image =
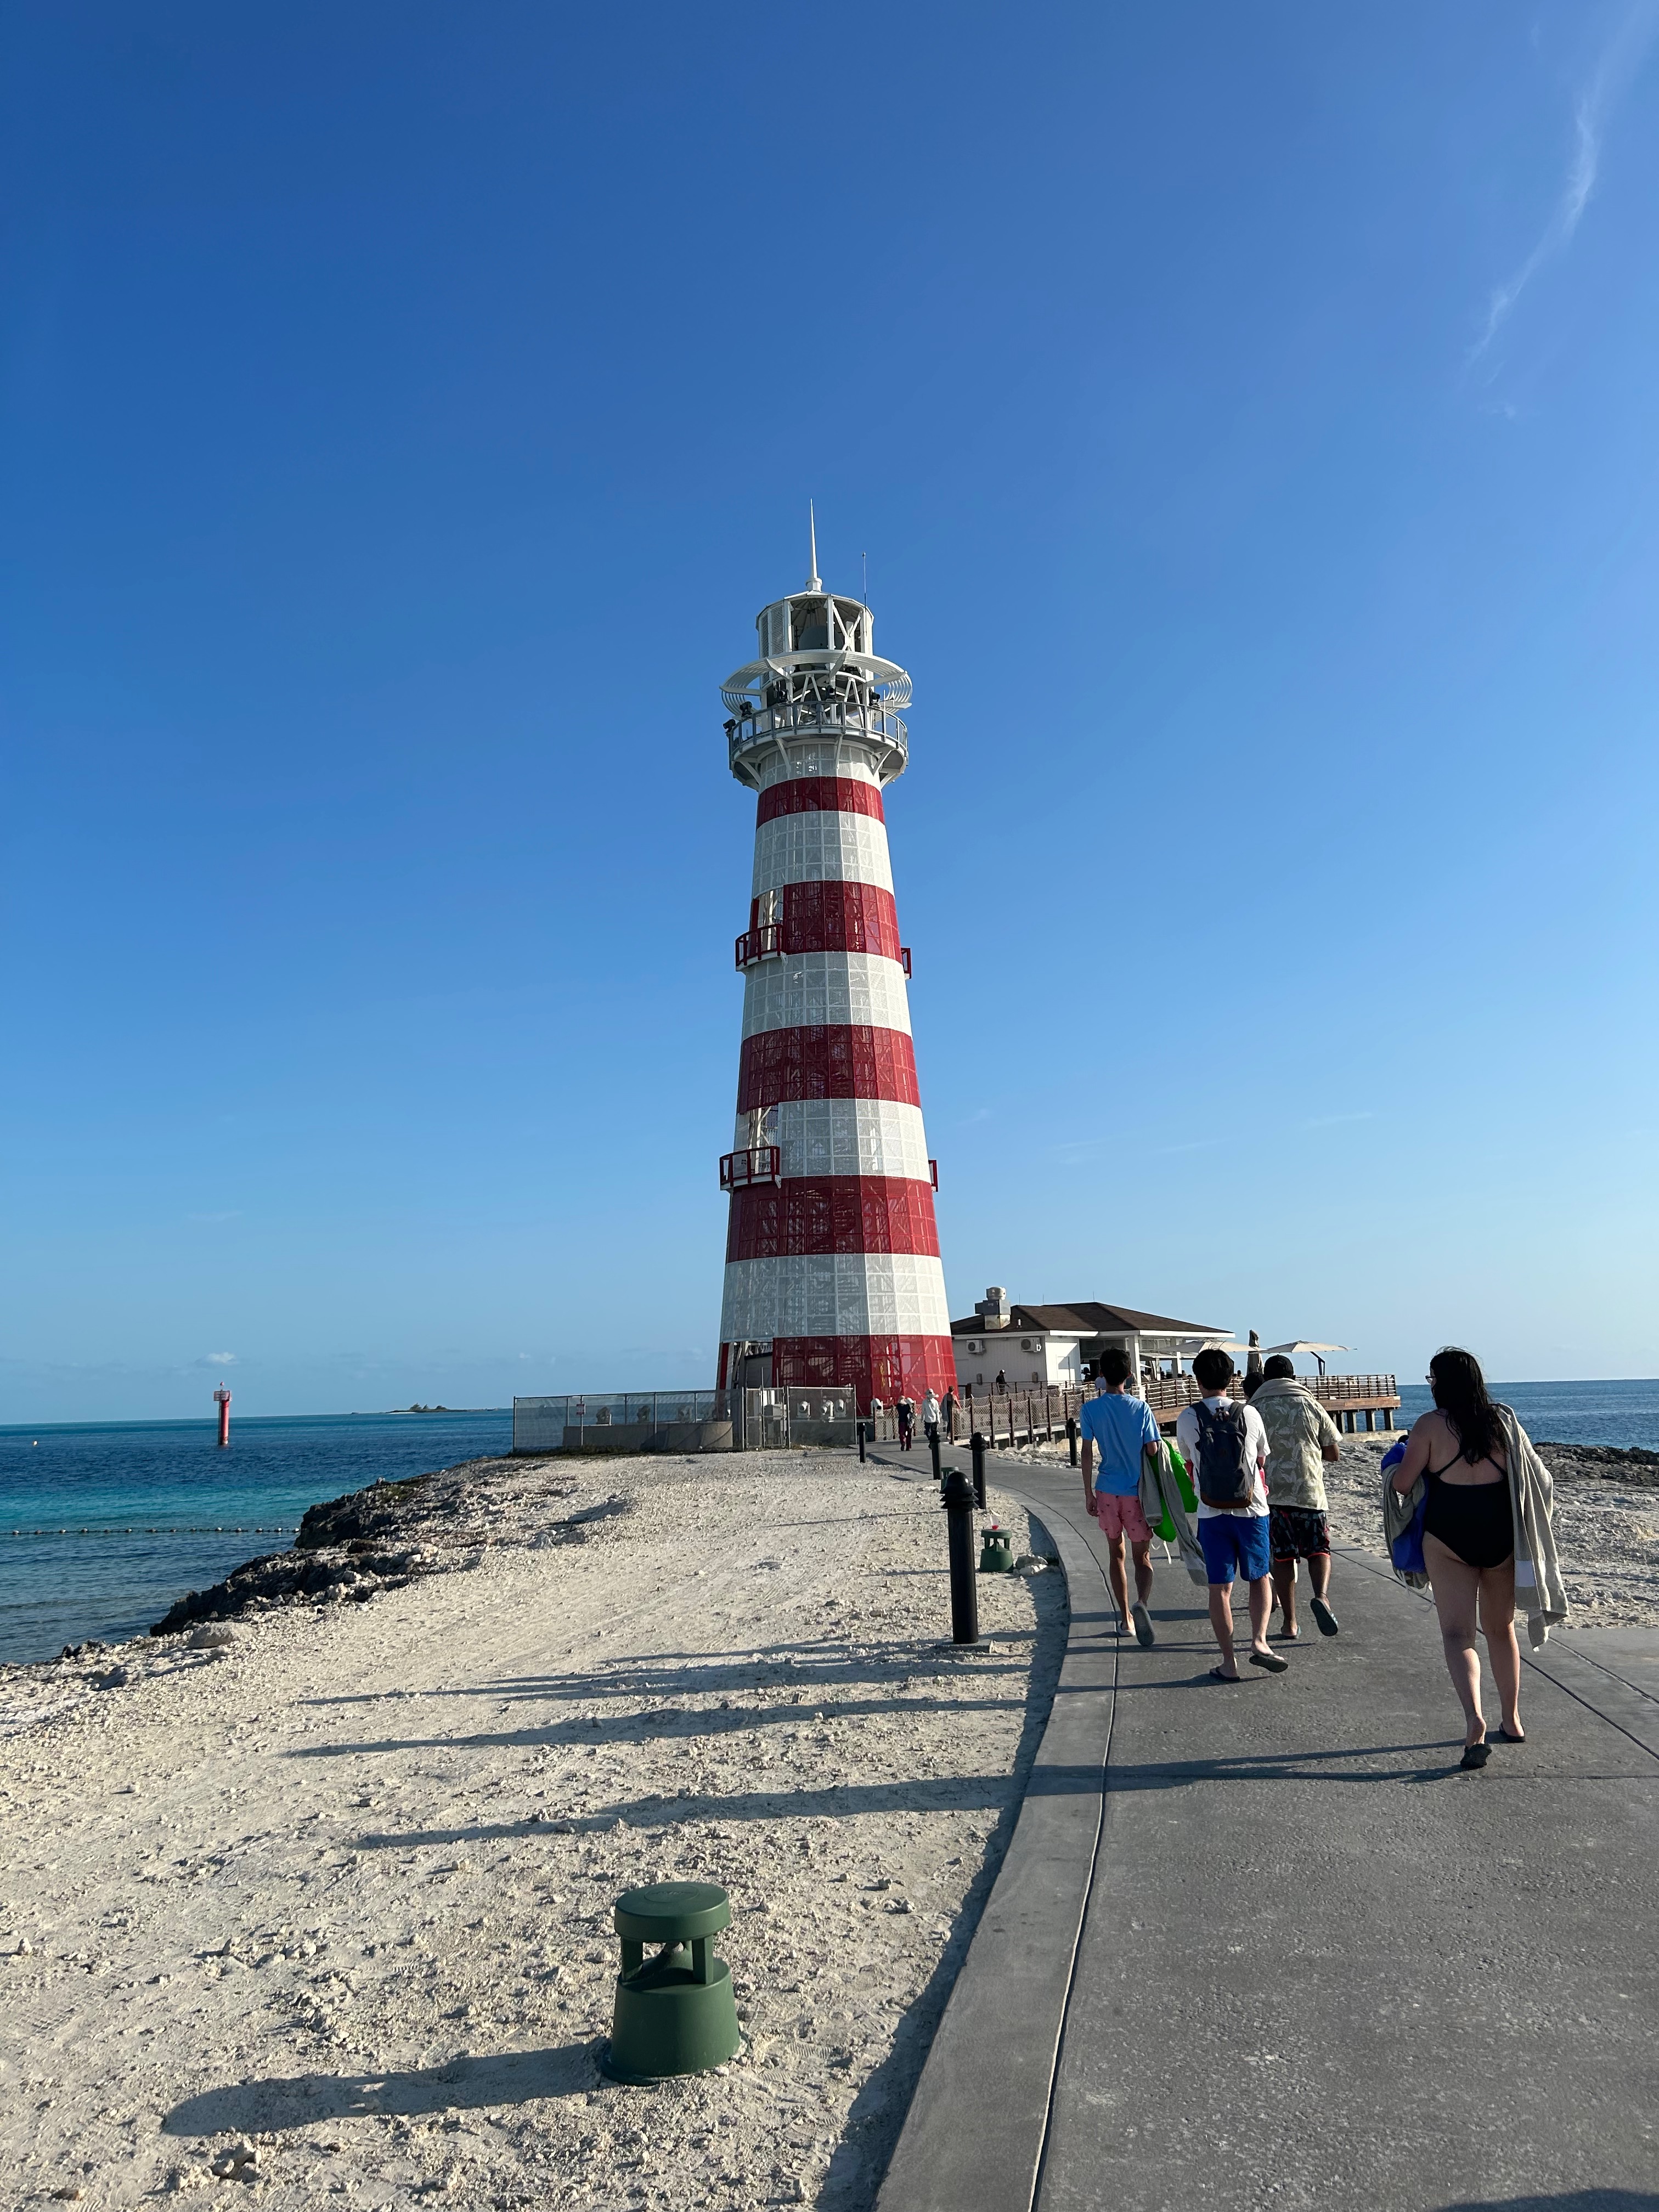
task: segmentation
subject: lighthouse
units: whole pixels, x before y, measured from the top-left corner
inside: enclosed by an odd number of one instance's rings
[[[720,1161],[721,1188],[731,1194],[718,1384],[828,1388],[854,1398],[857,1407],[954,1386],[952,1348],[935,1218],[936,1175],[925,1136],[908,1011],[909,951],[900,944],[882,793],[907,765],[908,674],[874,653],[870,607],[826,589],[818,576],[814,528],[807,583],[757,615],[757,654],[723,684],[731,774],[758,798],[749,925],[735,939],[744,994],[733,1151]]]

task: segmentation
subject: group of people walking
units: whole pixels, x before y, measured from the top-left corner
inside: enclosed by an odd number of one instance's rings
[[[914,1447],[916,1407],[912,1398],[902,1395],[895,1402],[894,1410],[900,1446],[907,1451]],[[939,1435],[942,1413],[941,1401],[931,1385],[925,1394],[921,1409],[924,1434],[930,1445]],[[872,1415],[879,1415],[884,1409],[882,1399],[873,1396],[871,1401]]]
[[[1242,1577],[1249,1592],[1249,1664],[1271,1674],[1288,1671],[1281,1646],[1301,1640],[1296,1601],[1298,1562],[1307,1563],[1313,1623],[1325,1638],[1340,1633],[1331,1601],[1330,1518],[1323,1467],[1340,1458],[1340,1431],[1282,1354],[1247,1380],[1243,1401],[1230,1395],[1237,1371],[1229,1353],[1212,1346],[1191,1363],[1200,1396],[1180,1414],[1172,1449],[1144,1400],[1133,1393],[1127,1355],[1109,1347],[1098,1364],[1102,1389],[1083,1405],[1080,1424],[1085,1498],[1106,1537],[1117,1632],[1150,1648],[1157,1639],[1150,1610],[1154,1535],[1175,1536],[1193,1579],[1204,1581],[1219,1659],[1209,1674],[1216,1682],[1241,1680],[1232,1606],[1233,1584]],[[1492,1401],[1474,1355],[1449,1346],[1429,1363],[1434,1408],[1417,1420],[1385,1480],[1384,1521],[1400,1572],[1431,1586],[1447,1665],[1466,1717],[1464,1767],[1484,1766],[1491,1744],[1481,1709],[1476,1628],[1486,1637],[1502,1711],[1499,1741],[1524,1741],[1518,1707],[1520,1658],[1513,1618],[1520,1589],[1534,1644],[1567,1614],[1551,1523],[1551,1479],[1511,1410]]]

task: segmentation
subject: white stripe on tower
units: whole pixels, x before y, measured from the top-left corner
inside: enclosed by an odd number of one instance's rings
[[[889,848],[884,821],[837,811],[798,813],[760,822],[757,829],[752,885],[754,896],[788,884],[817,881],[844,881],[871,884],[891,892],[893,889]]]
[[[875,1026],[910,1035],[908,995],[902,967],[890,957],[868,953],[823,951],[760,962],[750,969],[746,981],[742,1035],[745,1038],[763,1031],[819,1024]]]

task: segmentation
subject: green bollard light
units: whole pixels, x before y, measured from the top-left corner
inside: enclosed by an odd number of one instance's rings
[[[728,1893],[716,1884],[669,1881],[632,1889],[617,1902],[612,1919],[622,1944],[622,1967],[616,1984],[612,2033],[600,2069],[614,2081],[641,2084],[713,2069],[730,2059],[739,2048],[740,2038],[728,1964],[711,1954],[711,1939],[731,1924]],[[647,1961],[647,1945],[662,1947]]]
[[[1014,1562],[1007,1532],[996,1524],[989,1523],[981,1531],[981,1553],[978,1569],[980,1574],[1012,1572]]]

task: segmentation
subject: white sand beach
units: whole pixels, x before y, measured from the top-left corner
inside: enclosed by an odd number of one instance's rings
[[[244,2192],[274,2207],[445,2197],[464,2206],[866,2206],[955,1966],[1004,1846],[1059,1663],[1065,1593],[1056,1571],[979,1580],[988,1656],[949,1653],[944,1526],[933,1489],[797,1454],[679,1462],[486,1462],[405,1492],[420,1576],[244,1613],[219,1654],[180,1633],[51,1666],[1,1671],[0,2165],[6,2204],[133,2205],[155,2193]],[[646,2090],[605,2084],[597,2069],[617,1957],[610,1908],[626,1887],[669,1876],[720,1881],[732,1894],[730,1959],[748,2044],[720,2072]],[[1033,1548],[1024,1516],[1009,1514],[1018,1552]]]

